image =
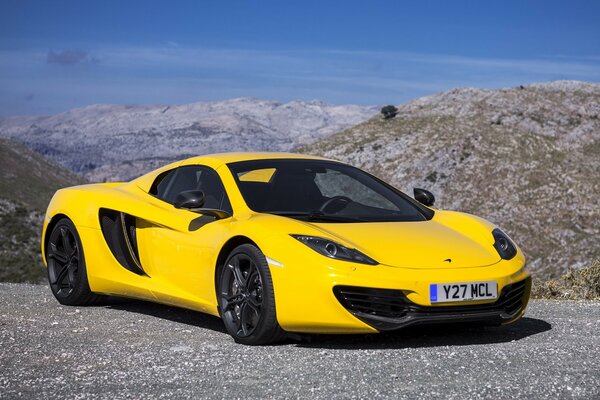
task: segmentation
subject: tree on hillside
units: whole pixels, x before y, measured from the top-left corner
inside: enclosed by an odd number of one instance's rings
[[[386,105],[388,106],[384,106],[381,110],[382,116],[383,114],[384,119],[389,119],[394,117],[398,114],[398,110],[395,106],[391,105]]]

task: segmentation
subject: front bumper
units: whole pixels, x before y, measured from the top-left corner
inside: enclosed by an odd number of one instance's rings
[[[391,267],[384,265],[371,266],[329,259],[317,253],[279,254],[270,250],[267,255],[279,263],[269,265],[273,280],[278,322],[283,329],[290,332],[317,333],[375,333],[383,330],[399,328],[413,324],[431,322],[445,322],[465,320],[480,320],[503,324],[515,321],[523,315],[529,296],[528,272],[524,267],[525,261],[521,254],[510,260],[502,260],[495,264],[483,267],[438,269],[418,269]],[[495,281],[501,297],[505,288],[522,281],[527,281],[520,308],[512,313],[496,309],[498,300],[487,300],[437,304],[431,304],[429,297],[429,285],[438,283],[490,281]],[[340,301],[334,291],[336,287],[356,287],[376,290],[389,290],[402,295],[402,302],[409,305],[407,314],[399,316],[376,315],[374,316],[393,319],[389,321],[373,318],[373,313],[368,311],[363,315]]]
[[[446,306],[425,306],[416,304],[410,301],[401,290],[368,288],[364,287],[344,286],[336,286],[333,290],[337,299],[351,314],[379,331],[386,331],[400,329],[410,325],[453,322],[479,321],[497,324],[508,323],[519,318],[525,310],[529,296],[531,285],[531,276],[523,280],[504,287],[499,297],[494,303]]]

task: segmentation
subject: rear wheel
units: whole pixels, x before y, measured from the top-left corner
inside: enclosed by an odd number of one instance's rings
[[[48,280],[52,293],[61,304],[68,305],[88,305],[95,304],[101,297],[92,293],[89,287],[82,244],[77,231],[72,221],[67,218],[62,218],[51,231],[46,251]]]
[[[228,332],[236,342],[251,345],[258,345],[276,342],[284,338],[285,334],[277,322],[272,278],[265,257],[257,247],[249,244],[245,244],[237,247],[231,252],[225,263],[221,268],[217,281],[217,288],[219,311]]]

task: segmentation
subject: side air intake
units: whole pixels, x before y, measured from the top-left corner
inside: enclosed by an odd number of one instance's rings
[[[102,208],[99,212],[100,225],[105,240],[114,257],[124,268],[138,275],[146,275],[140,263],[136,237],[136,221],[135,217],[125,213],[109,209]]]

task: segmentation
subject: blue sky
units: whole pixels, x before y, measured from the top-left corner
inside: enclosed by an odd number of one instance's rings
[[[456,87],[469,86],[488,88],[506,87],[533,82],[567,79],[600,82],[600,1],[417,1],[239,1],[52,1],[0,0],[0,115],[47,114],[96,103],[183,103],[242,97],[253,97],[283,101],[317,99],[336,104],[398,104],[417,97]]]

